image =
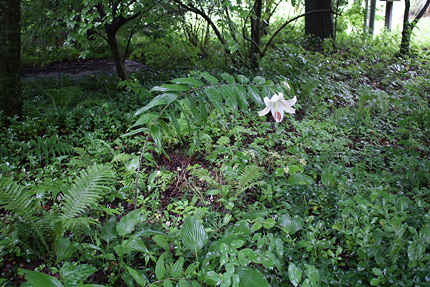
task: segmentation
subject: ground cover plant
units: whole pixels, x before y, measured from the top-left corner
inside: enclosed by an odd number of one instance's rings
[[[0,203],[1,208],[0,261],[0,281],[3,286],[337,286],[425,286],[429,284],[430,264],[430,152],[429,55],[423,52],[405,59],[395,58],[395,45],[382,45],[380,39],[338,39],[336,51],[328,41],[318,53],[292,43],[306,39],[288,39],[290,32],[262,62],[260,70],[178,70],[141,72],[128,82],[118,82],[115,77],[96,75],[79,78],[60,77],[25,81],[23,85],[25,102],[23,118],[8,118],[9,126],[1,124]],[[282,122],[275,122],[271,113],[260,117],[257,113],[265,108],[264,99],[283,92],[285,99],[297,98],[295,115],[285,114]]]

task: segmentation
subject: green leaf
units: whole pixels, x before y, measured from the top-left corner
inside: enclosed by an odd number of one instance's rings
[[[294,234],[298,231],[301,230],[304,225],[304,223],[303,219],[299,216],[297,215],[293,218],[291,218],[289,214],[285,214],[279,217],[279,225],[283,227],[288,231],[288,235],[290,236]]]
[[[133,210],[123,217],[121,219],[118,223],[116,227],[117,232],[119,236],[124,236],[132,232],[137,224],[142,220],[143,220],[142,215],[140,210]]]
[[[162,93],[171,92],[184,92],[189,90],[191,88],[187,85],[175,84],[164,84],[160,86],[157,86],[151,89],[151,92],[164,92]]]
[[[263,85],[266,81],[263,77],[259,76],[256,76],[253,80],[253,82],[257,85]]]
[[[235,81],[234,77],[229,74],[225,73],[222,73],[220,76],[229,84],[234,84],[235,82]]]
[[[256,222],[252,225],[251,230],[251,232],[254,232],[260,230],[262,228],[262,224],[260,222]]]
[[[212,270],[207,272],[203,275],[203,279],[204,283],[208,284],[212,286],[215,286],[220,279],[221,279],[219,274]]]
[[[237,75],[236,77],[239,83],[242,84],[248,84],[250,80],[246,77],[243,75]]]
[[[209,83],[217,85],[219,81],[218,80],[218,79],[211,75],[207,72],[203,72],[202,74],[201,72],[201,76],[209,82]]]
[[[233,88],[229,86],[221,86],[219,89],[223,97],[229,106],[235,110],[237,110],[238,106],[237,100],[238,96],[237,97],[237,92],[233,90]]]
[[[377,276],[383,276],[383,275],[382,271],[378,268],[374,267],[373,269],[372,267],[372,272]]]
[[[296,286],[300,283],[302,276],[302,270],[293,263],[290,263],[288,269],[288,275],[291,282],[294,286]]]
[[[20,268],[18,269],[19,273],[24,275],[26,280],[30,282],[34,287],[60,287],[64,286],[62,284],[57,278],[40,272],[27,270]]]
[[[250,268],[248,267],[242,266],[236,268],[236,271],[239,276],[240,280],[239,287],[269,287],[269,285],[267,281],[263,275],[258,271]]]
[[[203,124],[206,124],[207,122],[208,117],[208,113],[205,101],[204,102],[203,97],[201,93],[198,93],[199,97],[200,107],[200,116],[203,122]]]
[[[305,269],[305,274],[312,284],[317,284],[320,279],[319,271],[313,266],[308,264],[305,264],[306,270]]]
[[[200,111],[197,109],[197,105],[195,100],[191,99],[191,98],[188,94],[187,96],[186,94],[185,99],[187,103],[187,104],[196,120],[199,122],[201,121]]]
[[[247,100],[247,95],[246,91],[244,87],[240,85],[235,85],[234,87],[237,93],[237,99],[239,106],[242,110],[243,111],[247,111],[249,106],[249,104]]]
[[[155,274],[158,280],[162,280],[163,279],[165,274],[165,270],[164,259],[165,253],[163,253],[158,259],[156,263],[155,272]]]
[[[97,268],[86,264],[82,264],[78,265],[67,262],[61,267],[59,274],[60,273],[61,278],[63,279],[66,286],[77,286],[82,282],[92,275],[94,273],[97,271]]]
[[[408,257],[410,261],[420,260],[425,251],[426,248],[425,247],[422,243],[414,241],[409,246],[407,250]]]
[[[124,254],[129,254],[132,252],[138,251],[139,252],[147,252],[148,250],[145,245],[141,237],[134,235],[128,239],[123,241],[121,245],[123,250],[122,250]]]
[[[297,173],[292,174],[289,178],[288,181],[291,185],[311,185],[315,183],[315,182],[312,177],[309,176],[305,174],[297,172]]]
[[[171,271],[172,277],[176,278],[180,276],[183,270],[184,258],[182,257],[180,257],[175,263],[173,266]]]
[[[209,87],[204,90],[207,96],[213,105],[219,110],[223,113],[225,112],[223,105],[222,97],[219,91],[214,87]]]
[[[162,150],[163,149],[162,144],[162,131],[160,127],[156,125],[152,125],[154,126],[151,126],[151,136],[155,143],[158,149]]]
[[[137,111],[134,116],[136,116],[156,106],[161,105],[167,105],[171,103],[175,100],[177,99],[178,95],[173,93],[165,93],[157,96],[153,99],[145,106]]]
[[[182,140],[181,128],[175,115],[173,114],[175,113],[167,113],[167,114],[175,129],[176,133],[180,140]]]
[[[275,224],[275,220],[271,218],[267,218],[263,223],[263,227],[267,229],[268,229],[272,228]]]
[[[199,265],[199,262],[195,262],[191,264],[187,267],[187,268],[185,272],[185,278],[192,278],[194,275],[194,273],[197,269]]]
[[[185,246],[191,251],[197,251],[202,249],[206,244],[208,240],[208,236],[206,232],[204,227],[199,220],[193,217],[188,216],[184,221],[181,231],[181,238],[183,241]]]
[[[128,130],[129,130],[137,126],[142,126],[147,124],[150,123],[152,124],[157,118],[159,115],[159,113],[154,112],[152,113],[146,113],[141,116],[140,117]]]
[[[100,237],[108,243],[115,239],[117,237],[116,224],[116,217],[114,216],[112,216],[109,220],[105,222],[105,223],[101,229]]]
[[[180,279],[179,282],[179,287],[188,287],[188,284],[186,280],[182,279]]]
[[[122,135],[121,137],[125,137],[130,136],[141,133],[141,132],[145,132],[149,130],[148,129],[147,127],[144,127],[137,129]]]
[[[173,287],[172,281],[170,279],[166,279],[165,281],[164,279],[164,287]]]
[[[202,82],[193,78],[179,78],[171,80],[172,83],[177,84],[184,84],[189,85],[193,87],[200,87],[204,84]]]
[[[251,97],[255,103],[259,106],[263,106],[264,104],[263,100],[261,98],[258,88],[254,86],[251,85],[247,87],[248,92]]]
[[[169,251],[170,251],[169,243],[164,235],[154,235],[152,239],[154,240],[156,244],[163,248],[164,250]]]
[[[136,282],[137,283],[141,286],[147,286],[148,283],[149,285],[149,281],[147,278],[144,274],[137,271],[126,265],[126,268],[129,273],[133,278]]]
[[[69,258],[73,255],[76,250],[76,247],[73,245],[72,244],[68,238],[61,238],[58,240],[57,247],[57,256],[56,261],[59,262],[64,261],[64,260]]]

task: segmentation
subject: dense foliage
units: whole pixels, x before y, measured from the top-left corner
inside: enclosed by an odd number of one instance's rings
[[[398,58],[399,39],[383,34],[372,39],[339,33],[337,39],[317,43],[303,36],[299,22],[296,28],[280,33],[265,57],[258,60],[258,68],[231,65],[223,56],[218,41],[203,40],[206,34],[199,31],[199,42],[184,44],[183,36],[170,31],[166,36],[138,35],[131,55],[146,62],[153,69],[132,74],[132,80],[124,82],[105,74],[78,77],[28,78],[23,80],[24,116],[6,119],[1,113],[0,145],[0,285],[5,286],[245,286],[428,286],[430,270],[430,125],[430,54],[414,42],[414,55]],[[297,96],[296,115],[285,115],[282,122],[276,123],[270,114],[259,118],[258,114],[264,107],[264,98],[282,92],[287,100]],[[67,54],[55,53],[62,60],[79,53],[77,47],[52,47]],[[49,62],[45,54],[32,51],[26,55],[29,62]],[[351,8],[349,20],[352,24],[362,13]],[[181,22],[177,25],[200,25],[200,21]],[[161,23],[150,32],[165,29]]]

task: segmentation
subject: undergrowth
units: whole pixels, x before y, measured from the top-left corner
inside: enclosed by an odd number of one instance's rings
[[[102,75],[73,80],[66,77],[24,82],[25,116],[11,119],[0,130],[0,197],[2,225],[0,239],[0,283],[7,286],[96,286],[222,286],[427,286],[430,269],[430,185],[429,121],[430,117],[428,55],[422,54],[403,60],[395,58],[389,49],[379,49],[371,42],[317,52],[310,52],[286,42],[261,63],[262,70],[227,73],[219,71],[174,71],[155,74],[137,74],[133,82],[126,85]],[[286,116],[282,123],[275,123],[271,116],[259,117],[257,112],[263,108],[262,97],[281,91],[298,99],[296,116]]]

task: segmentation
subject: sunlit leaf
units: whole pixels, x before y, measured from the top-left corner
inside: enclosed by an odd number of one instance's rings
[[[177,99],[178,95],[174,93],[165,93],[157,96],[153,99],[145,106],[137,111],[135,114],[135,116],[136,116],[156,106],[161,105],[166,105],[171,103],[175,100]]]
[[[236,271],[239,276],[240,280],[239,287],[269,287],[269,285],[267,281],[263,275],[258,271],[250,268],[248,267],[242,266],[236,268]]]
[[[184,84],[189,85],[193,87],[200,87],[204,84],[202,82],[193,78],[179,78],[171,80],[172,83],[179,84]]]
[[[202,74],[201,72],[201,76],[209,82],[209,83],[217,85],[219,81],[218,80],[218,79],[211,75],[207,72],[203,72]]]
[[[181,231],[181,239],[183,240],[184,244],[190,251],[194,251],[202,249],[206,245],[208,238],[207,234],[204,227],[198,219],[188,216],[184,221]]]
[[[153,87],[151,90],[151,92],[173,92],[182,92],[187,91],[191,88],[187,85],[175,84],[162,84],[164,85]]]
[[[293,263],[290,263],[288,267],[288,275],[291,282],[294,286],[296,286],[300,283],[302,276],[302,270]]]
[[[133,210],[126,215],[122,217],[120,221],[117,224],[116,229],[119,236],[124,236],[132,232],[137,224],[143,220],[143,218],[142,214],[140,210]]]
[[[34,287],[62,287],[63,285],[57,278],[40,272],[27,270],[19,268],[19,270],[18,268],[19,273],[24,275],[26,280],[30,282]]]

